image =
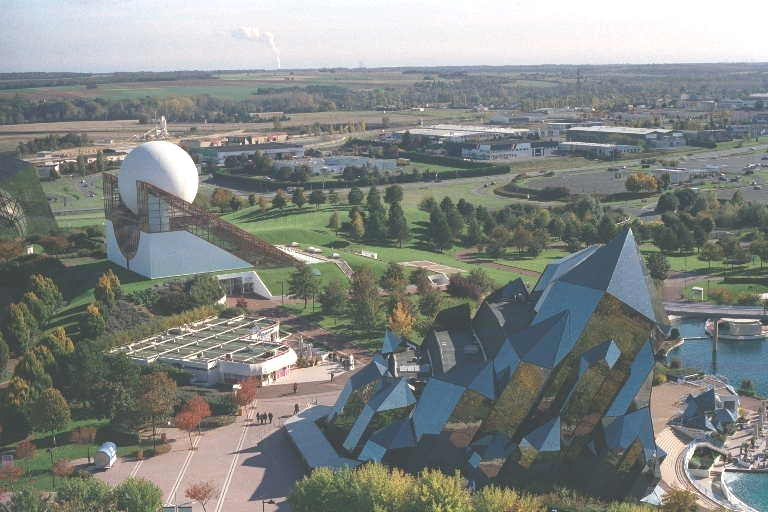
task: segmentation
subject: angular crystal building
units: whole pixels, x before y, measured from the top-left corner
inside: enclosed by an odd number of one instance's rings
[[[519,279],[490,294],[471,318],[468,307],[456,307],[441,313],[420,347],[388,331],[381,350],[370,364],[350,379],[331,412],[321,420],[321,427],[340,455],[359,461],[373,460],[415,471],[431,466],[450,471],[457,469],[477,485],[494,483],[519,487],[572,487],[601,497],[646,496],[659,481],[659,465],[665,454],[656,444],[649,410],[655,351],[663,338],[667,319],[629,228],[606,245],[589,247],[548,266],[532,291]]]

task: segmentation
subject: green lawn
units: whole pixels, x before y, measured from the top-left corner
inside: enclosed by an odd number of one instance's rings
[[[698,300],[699,295],[692,292],[692,287],[699,287],[704,289],[704,301],[710,300],[708,291],[717,288],[727,290],[735,297],[744,294],[760,295],[758,294],[768,293],[768,286],[759,284],[740,284],[726,283],[721,280],[713,280],[708,282],[704,281],[692,282],[685,287],[684,293],[686,298],[694,300]]]
[[[37,447],[35,454],[31,459],[16,460],[16,464],[26,469],[26,474],[13,485],[15,489],[36,489],[50,491],[52,486],[51,459],[47,449],[51,444],[50,435],[45,433],[43,434],[34,434],[30,439]],[[73,444],[69,442],[69,433],[79,427],[89,427],[100,428],[109,422],[104,419],[84,419],[71,421],[66,429],[56,432],[56,438],[57,446],[54,451],[54,460],[69,459],[73,461],[87,457],[90,449],[91,458],[100,445]],[[118,446],[118,456],[125,456],[136,451],[138,446]],[[13,448],[17,443],[13,443],[0,448]]]
[[[44,192],[48,198],[52,210],[70,210],[90,208],[98,208],[103,207],[103,192],[102,179],[100,174],[86,176],[88,186],[84,186],[81,182],[83,178],[79,176],[63,176],[57,180],[47,181],[40,181]]]
[[[731,273],[742,274],[746,272],[752,273],[760,271],[761,267],[759,259],[755,257],[747,264],[733,267],[724,263],[723,261],[717,261],[709,262],[700,260],[695,249],[692,253],[668,255],[666,257],[673,271],[682,271],[693,272],[700,274],[722,275],[724,273],[733,274]],[[641,245],[641,252],[646,258],[649,254],[659,252],[658,248],[652,244],[647,243]],[[765,273],[768,277],[768,266]]]
[[[384,271],[387,263],[392,262],[399,263],[418,260],[427,260],[468,271],[472,269],[473,265],[458,260],[453,256],[460,247],[441,253],[433,251],[419,238],[419,233],[425,228],[418,223],[426,222],[428,215],[416,208],[421,198],[432,195],[438,200],[442,199],[444,191],[457,199],[463,195],[459,189],[444,189],[437,188],[434,195],[429,190],[409,189],[403,203],[414,237],[402,248],[389,244],[371,244],[348,240],[342,233],[337,238],[334,233],[326,227],[332,212],[338,211],[342,220],[347,220],[348,205],[336,206],[327,205],[319,209],[308,207],[298,209],[294,207],[288,208],[282,213],[269,211],[262,215],[257,208],[249,208],[225,215],[224,218],[244,229],[272,243],[281,244],[300,243],[302,247],[314,246],[323,249],[323,254],[329,256],[334,252],[338,253],[351,265],[368,264],[377,274]],[[490,268],[485,268],[491,276],[500,285],[518,277],[516,273]],[[378,260],[357,256],[361,249],[377,252]],[[499,199],[499,202],[508,203],[508,200]]]
[[[508,252],[507,257],[495,259],[497,262],[518,267],[537,272],[542,273],[547,265],[552,263],[570,254],[569,252],[559,249],[547,249],[535,257],[522,256],[518,257],[514,254],[517,252],[513,249]]]
[[[97,212],[92,212],[67,215],[60,215],[55,217],[58,225],[62,228],[82,228],[90,226],[103,226],[106,221],[102,210]]]

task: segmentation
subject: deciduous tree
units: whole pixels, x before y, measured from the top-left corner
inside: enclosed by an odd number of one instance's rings
[[[162,491],[153,483],[142,478],[130,477],[114,488],[113,492],[116,504],[118,510],[126,512],[157,512],[160,508],[162,504]]]
[[[278,190],[272,200],[272,207],[282,210],[287,206],[287,201],[284,194],[283,190]]]
[[[316,206],[317,209],[319,209],[320,205],[324,204],[327,198],[324,192],[320,189],[316,189],[311,192],[309,199],[310,203]]]
[[[385,190],[384,201],[390,205],[390,206],[403,200],[403,188],[399,185],[395,184],[388,186]]]
[[[406,306],[399,300],[395,305],[395,306],[388,320],[389,329],[401,336],[408,336],[412,329],[414,323],[414,319]]]
[[[304,307],[307,308],[307,303],[309,298],[316,294],[319,288],[318,280],[312,274],[311,270],[307,264],[299,264],[291,275],[289,282],[289,293],[293,296],[304,300]]]
[[[192,450],[194,446],[193,445],[192,434],[198,427],[202,419],[202,418],[190,410],[185,410],[183,409],[178,412],[174,418],[174,425],[179,429],[187,432],[188,436],[189,449]]]
[[[32,314],[25,303],[21,302],[22,303],[10,304],[6,321],[5,331],[10,348],[16,353],[20,354],[33,345],[37,329],[37,324]]]
[[[202,507],[204,512],[207,512],[206,506],[209,501],[218,497],[219,492],[216,486],[211,482],[197,482],[186,489],[185,494],[186,497],[199,503]]]
[[[154,372],[140,376],[137,405],[142,416],[147,419],[152,428],[153,448],[156,447],[156,428],[158,423],[169,415],[177,398],[177,387],[175,382],[164,372]]]
[[[649,273],[653,279],[660,282],[666,279],[670,269],[670,266],[664,254],[662,253],[653,253],[647,256],[646,261]]]
[[[323,313],[330,315],[337,315],[343,312],[347,299],[347,289],[340,281],[336,280],[327,284],[319,296],[319,300]]]
[[[352,235],[355,239],[360,240],[365,236],[365,225],[362,217],[360,213],[355,212],[352,219],[350,226],[352,231]]]
[[[364,196],[363,191],[356,187],[353,187],[348,194],[348,203],[351,205],[359,205],[362,203]]]
[[[381,302],[375,277],[369,266],[362,266],[357,269],[353,275],[350,291],[350,314],[352,321],[356,324],[368,329],[374,328],[378,322],[381,309]]]
[[[337,235],[341,226],[340,219],[338,212],[333,212],[330,217],[327,227],[333,230]]]
[[[292,194],[291,200],[298,208],[302,208],[307,202],[307,199],[304,192],[304,188],[295,188]]]

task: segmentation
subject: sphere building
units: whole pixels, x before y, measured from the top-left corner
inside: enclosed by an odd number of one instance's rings
[[[255,267],[294,264],[295,260],[288,254],[192,204],[198,191],[198,175],[196,166],[189,155],[181,147],[166,141],[152,141],[138,146],[129,153],[116,176],[107,173],[103,175],[105,206],[107,255],[109,260],[146,277],[155,278]]]

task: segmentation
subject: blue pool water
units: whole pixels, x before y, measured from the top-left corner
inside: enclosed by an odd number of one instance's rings
[[[751,379],[758,393],[768,396],[768,341],[719,342],[717,356],[713,365],[712,340],[708,338],[704,340],[689,341],[670,352],[669,357],[676,357],[682,360],[684,367],[696,368],[709,373],[715,373],[726,376],[731,384],[738,387],[742,379]],[[679,329],[682,336],[686,338],[706,336],[704,328],[704,322],[700,320],[685,320],[672,325]]]
[[[741,500],[748,505],[759,511],[768,511],[768,474],[742,473],[735,473],[727,472],[727,484],[730,490]]]
[[[704,340],[689,341],[670,352],[669,357],[678,357],[685,367],[696,368],[709,373],[713,372],[727,377],[736,388],[743,379],[751,379],[758,393],[768,396],[768,341],[730,342],[719,342],[716,360],[713,365],[712,340],[708,338]],[[728,485],[732,492],[744,502],[757,510],[768,512],[768,474],[728,473]],[[683,337],[699,337],[706,336],[703,320],[684,320],[672,325],[678,328]]]

